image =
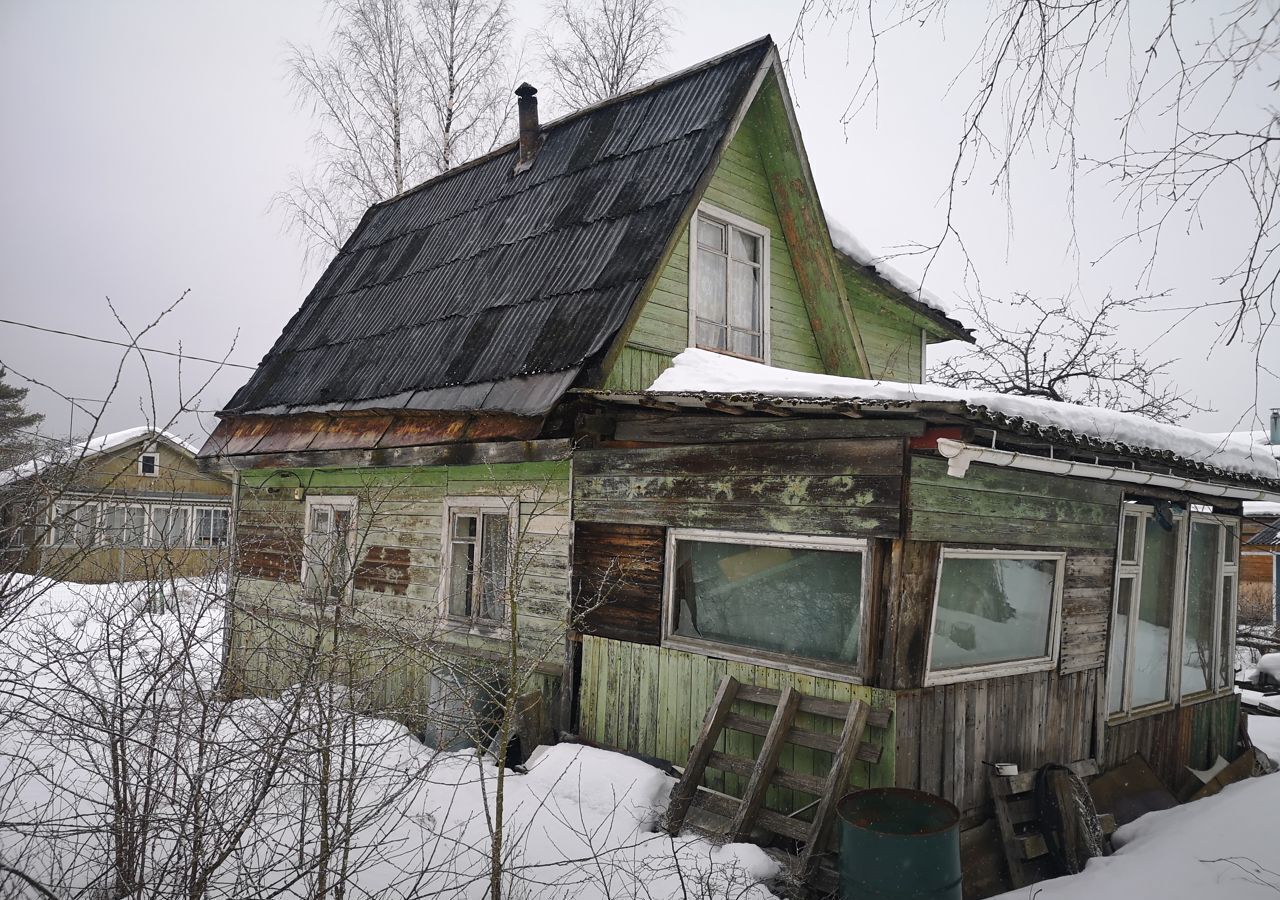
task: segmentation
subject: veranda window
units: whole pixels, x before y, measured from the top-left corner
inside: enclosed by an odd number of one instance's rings
[[[146,542],[146,509],[140,505],[114,505],[104,507],[103,520],[103,539],[109,545],[127,547],[142,547]]]
[[[189,512],[187,508],[157,506],[152,508],[153,540],[157,546],[168,548],[186,547],[190,544],[189,529]]]
[[[229,510],[224,508],[196,508],[195,513],[195,545],[201,547],[212,547],[221,546],[227,540],[229,519]]]
[[[755,661],[815,662],[819,666],[846,668],[859,664],[865,567],[865,543],[856,540],[678,529],[670,529],[668,539],[665,632],[663,643]]]
[[[691,343],[697,347],[729,353],[768,362],[768,229],[721,210],[700,209],[693,219],[691,249]]]
[[[1235,596],[1238,573],[1236,524],[1174,507],[1160,508],[1131,506],[1123,516],[1108,662],[1108,710],[1112,715],[1161,708],[1177,697],[1185,698],[1230,688],[1233,665]]]
[[[75,546],[87,549],[93,545],[97,528],[97,514],[98,508],[96,504],[72,500],[57,502],[54,507],[54,515],[49,539],[51,544],[61,546]]]
[[[1049,668],[1056,662],[1060,602],[1065,554],[1055,553],[944,548],[940,565],[930,641],[927,685]]]
[[[356,499],[352,497],[316,496],[307,498],[303,572],[303,586],[308,596],[325,600],[340,600],[349,594],[351,585],[352,559],[354,554]]]
[[[473,624],[497,625],[505,621],[519,501],[511,498],[452,498],[446,501],[446,562],[443,580],[445,595],[443,605],[447,617]]]

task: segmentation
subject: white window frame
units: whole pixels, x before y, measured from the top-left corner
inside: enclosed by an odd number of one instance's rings
[[[926,670],[924,685],[929,686],[964,682],[1050,670],[1057,666],[1060,649],[1062,618],[1062,603],[1065,575],[1066,551],[1031,551],[1015,548],[987,548],[981,549],[944,546],[939,554],[931,613],[928,622],[928,637],[925,660]],[[935,631],[934,627],[940,600],[943,571],[947,560],[961,558],[1029,560],[1052,560],[1057,563],[1049,618],[1048,653],[1043,656],[934,671],[932,667],[932,654]]]
[[[155,502],[148,505],[148,546],[165,547],[165,541],[157,522],[157,513],[161,510],[186,510],[186,524],[179,542],[166,549],[190,548],[195,546],[194,540],[196,509],[225,509],[227,507],[193,506],[187,504]]]
[[[137,465],[138,471],[138,475],[145,477],[159,477],[160,473],[160,456],[159,451],[153,448],[147,450],[140,454]],[[152,471],[147,473],[144,469],[144,460],[149,457],[152,458]]]
[[[697,262],[699,251],[697,234],[700,221],[705,217],[719,224],[733,226],[756,236],[760,239],[761,251],[761,332],[762,358],[745,356],[726,350],[703,348],[709,351],[772,365],[771,344],[772,304],[771,300],[770,261],[771,232],[767,226],[703,201],[696,209],[689,226],[689,278],[687,303],[688,309],[688,347],[697,347]]]
[[[306,496],[304,511],[303,547],[300,585],[306,593],[308,581],[308,570],[310,565],[312,528],[312,510],[314,506],[329,506],[349,511],[351,520],[351,528],[348,538],[348,552],[351,563],[351,571],[342,599],[348,600],[352,598],[354,593],[354,573],[357,566],[356,553],[357,518],[359,509],[357,497],[348,495],[330,495],[316,494]],[[199,539],[194,530],[194,516],[193,519],[193,541]],[[228,518],[228,540],[230,536],[230,518]],[[327,601],[331,598],[325,596],[316,599]],[[218,545],[206,545],[211,549]]]
[[[101,504],[95,501],[89,501],[73,497],[69,499],[61,499],[53,503],[49,509],[49,526],[46,542],[49,547],[78,547],[82,549],[96,549],[100,544],[100,526]],[[90,531],[87,543],[81,545],[76,538],[74,525],[79,525],[79,521],[73,522],[72,538],[70,542],[58,540],[59,532],[63,530],[58,521],[64,517],[59,511],[59,507],[69,506],[74,510],[88,511],[88,527]]]
[[[453,529],[456,516],[475,514],[478,520],[476,542],[478,547],[483,545],[483,513],[503,512],[508,518],[507,570],[508,584],[513,584],[515,577],[514,562],[520,530],[520,499],[513,496],[454,496],[445,498],[442,519],[441,562],[437,601],[440,618],[455,628],[491,635],[509,628],[508,610],[504,607],[500,618],[488,618],[477,616],[456,616],[449,611],[449,586],[452,580],[453,556]]]
[[[867,671],[870,611],[872,600],[869,596],[870,575],[873,565],[871,547],[866,539],[690,528],[667,528],[663,589],[661,646],[708,656],[862,684]],[[862,555],[862,573],[859,596],[859,660],[851,665],[789,655],[706,639],[693,638],[676,633],[675,575],[677,542],[681,540],[854,553]]]
[[[197,523],[200,511],[224,511],[227,515],[227,528],[224,542],[230,542],[232,527],[230,508],[226,506],[214,505],[197,505],[192,507],[192,511],[189,524],[190,546],[197,549],[215,550],[220,545],[211,542],[207,544],[200,543]],[[304,526],[304,538],[309,525],[309,508]],[[341,498],[354,500],[355,498]]]
[[[1171,641],[1167,675],[1170,695],[1166,700],[1138,707],[1132,706],[1133,679],[1127,676],[1136,649],[1137,619],[1131,610],[1129,630],[1126,641],[1126,670],[1120,710],[1111,711],[1109,701],[1115,661],[1111,653],[1111,629],[1115,628],[1121,581],[1132,577],[1134,584],[1131,604],[1139,603],[1144,566],[1144,536],[1147,521],[1155,516],[1155,508],[1149,505],[1126,502],[1123,506],[1117,538],[1116,569],[1108,628],[1106,679],[1103,690],[1104,715],[1107,723],[1116,724],[1227,695],[1235,690],[1232,679],[1225,687],[1216,687],[1218,668],[1214,666],[1214,686],[1185,695],[1182,691],[1182,662],[1186,636],[1187,588],[1191,527],[1194,522],[1208,522],[1219,526],[1219,567],[1214,583],[1214,654],[1219,652],[1222,633],[1222,579],[1231,575],[1234,594],[1231,605],[1229,628],[1234,632],[1238,601],[1240,550],[1236,551],[1233,562],[1227,562],[1225,552],[1230,529],[1235,529],[1236,542],[1240,541],[1240,521],[1236,518],[1184,509],[1174,517],[1179,527],[1175,581],[1174,609],[1170,628],[1175,639]],[[1137,518],[1136,561],[1126,563],[1122,558],[1125,520]]]
[[[110,548],[135,549],[142,549],[150,546],[150,531],[149,504],[137,502],[132,502],[127,498],[119,498],[118,502],[111,499],[105,500],[99,503],[98,516],[98,529],[102,537],[101,545]],[[140,509],[142,513],[142,526],[139,544],[129,544],[118,542],[117,536],[107,533],[107,520],[109,511],[116,508],[125,509]],[[126,512],[126,526],[128,517]]]

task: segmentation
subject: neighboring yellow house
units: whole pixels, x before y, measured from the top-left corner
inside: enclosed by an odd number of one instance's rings
[[[195,448],[176,436],[150,427],[139,427],[91,439],[52,455],[41,457],[0,475],[0,488],[6,496],[7,565],[24,573],[77,582],[133,581],[200,575],[219,565],[225,554],[230,517],[231,481],[198,471],[194,460]]]

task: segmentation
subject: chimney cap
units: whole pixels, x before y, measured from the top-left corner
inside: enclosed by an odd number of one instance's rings
[[[523,82],[516,88],[515,93],[518,97],[525,98],[535,96],[538,89],[527,82]]]

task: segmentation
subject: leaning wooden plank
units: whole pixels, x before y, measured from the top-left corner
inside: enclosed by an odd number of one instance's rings
[[[693,746],[682,777],[672,791],[666,819],[666,829],[672,834],[678,834],[690,804],[701,781],[707,762],[735,699],[739,682],[731,676],[726,675],[722,680]]]
[[[825,791],[815,811],[805,845],[800,857],[800,869],[802,877],[807,876],[817,854],[821,852],[824,839],[834,813],[836,804],[847,785],[849,772],[864,729],[869,709],[867,703],[854,699],[850,706],[828,776]]]
[[[825,786],[825,779],[816,776],[795,772],[778,766],[774,771],[772,778],[772,785],[778,788],[801,791],[812,796],[820,797]],[[755,761],[713,751],[708,762],[708,768],[717,769],[735,774],[748,779],[754,767]]]
[[[743,794],[741,805],[731,824],[732,841],[743,841],[750,833],[755,817],[763,803],[773,773],[796,714],[800,696],[790,685],[783,689],[770,726]]]
[[[838,739],[830,735],[825,735],[799,728],[792,728],[787,738],[787,742],[797,745],[834,753],[838,750]],[[762,720],[736,714],[730,714],[724,723],[725,728],[742,731],[762,737],[768,734],[768,723]]]
[[[1010,795],[1010,777],[991,774],[989,777],[993,806],[1003,845],[1011,883],[1014,888],[1025,887],[1028,881],[1023,864],[1025,857],[1025,847],[1018,838],[1010,815],[1009,803]]]

